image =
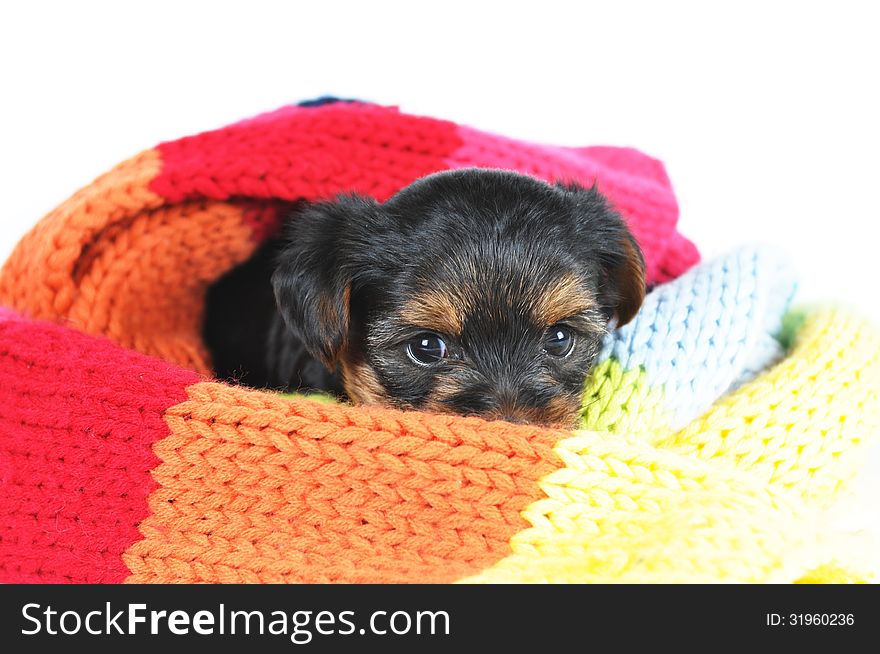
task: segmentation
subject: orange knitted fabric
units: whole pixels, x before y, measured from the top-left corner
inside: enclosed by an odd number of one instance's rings
[[[0,280],[0,302],[38,318],[61,319],[87,333],[107,336],[123,345],[210,375],[210,361],[200,337],[204,289],[225,271],[247,259],[257,247],[243,213],[258,211],[253,202],[224,202],[197,200],[170,206],[147,188],[160,164],[157,152],[148,151],[107,173],[48,215],[24,238],[5,265]]]
[[[597,179],[630,223],[645,252],[650,282],[672,278],[698,260],[695,248],[676,231],[677,207],[661,164],[632,150],[607,148],[555,149],[491,137],[444,121],[401,114],[393,109],[358,103],[334,103],[316,107],[290,107],[216,131],[163,144],[115,167],[51,212],[20,243],[0,273],[0,303],[31,317],[62,322],[90,334],[107,336],[125,346],[210,375],[211,367],[200,335],[205,289],[226,271],[248,258],[262,240],[277,230],[281,215],[294,200],[327,198],[341,192],[358,191],[384,199],[421,176],[456,166],[491,166],[524,167],[533,174],[550,179],[577,179],[588,184]]]
[[[674,279],[699,259],[695,247],[677,231],[677,206],[662,164],[632,149],[540,146],[485,134],[445,121],[403,114],[392,108],[340,102],[281,109],[225,128],[159,145],[117,166],[47,215],[20,243],[0,272],[0,309],[0,451],[11,462],[0,502],[0,581],[257,582],[449,582],[479,574],[510,557],[512,536],[530,527],[522,512],[545,496],[539,481],[565,466],[552,449],[568,434],[536,427],[413,412],[327,405],[209,382],[211,363],[201,337],[205,292],[216,279],[249,256],[274,232],[293,203],[354,191],[383,200],[420,177],[441,170],[472,166],[516,169],[546,180],[596,181],[628,223],[643,249],[650,283]]]
[[[160,582],[450,582],[481,571],[509,554],[509,537],[528,526],[519,513],[542,494],[536,481],[561,465],[551,448],[566,433],[499,422],[368,408],[358,409],[293,400],[211,382],[187,387],[189,400],[170,408],[165,417],[172,433],[153,448],[162,462],[151,474],[160,487],[149,498],[150,517],[139,525],[145,539],[133,544],[123,556],[134,583]]]
[[[827,508],[848,486],[880,421],[880,335],[852,316],[836,310],[785,314],[793,286],[776,258],[749,248],[678,276],[698,260],[695,248],[676,231],[677,207],[661,164],[630,149],[541,147],[364,103],[334,103],[284,109],[215,131],[166,143],[119,166],[48,215],[20,244],[0,273],[0,327],[0,582],[450,582],[689,582],[864,581],[875,572],[859,539],[840,539],[827,522]],[[569,433],[470,418],[324,404],[203,380],[211,369],[200,337],[204,294],[209,285],[272,234],[289,203],[356,191],[382,200],[427,172],[465,166],[509,167],[538,177],[597,184],[623,214],[645,253],[648,280],[657,284],[633,322],[611,333],[585,388],[584,429]]]

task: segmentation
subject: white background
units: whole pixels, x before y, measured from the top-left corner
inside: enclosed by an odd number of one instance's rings
[[[215,127],[301,99],[327,94],[367,99],[518,138],[566,145],[633,145],[665,161],[680,202],[682,229],[708,257],[747,241],[768,241],[786,249],[801,274],[801,300],[838,299],[880,324],[877,276],[880,248],[877,240],[880,137],[880,24],[870,2],[738,2],[734,3],[618,2],[385,2],[161,2],[0,2],[0,262],[36,219],[114,164],[158,142]]]

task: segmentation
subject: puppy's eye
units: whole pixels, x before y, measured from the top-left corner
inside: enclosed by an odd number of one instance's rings
[[[446,343],[441,337],[436,334],[430,333],[423,333],[414,338],[406,344],[406,351],[409,357],[416,363],[424,366],[434,364],[448,356],[448,351]]]
[[[575,341],[575,337],[571,329],[562,325],[553,325],[545,332],[543,344],[543,349],[548,355],[559,358],[565,357],[570,354],[574,346]]]

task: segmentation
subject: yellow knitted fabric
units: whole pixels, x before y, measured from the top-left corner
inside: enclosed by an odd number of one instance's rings
[[[566,464],[538,482],[547,497],[533,502],[522,514],[532,526],[511,538],[512,554],[466,582],[844,582],[872,580],[875,575],[858,540],[841,538],[827,530],[827,508],[845,491],[860,462],[865,444],[879,433],[877,403],[880,384],[880,339],[871,328],[843,311],[831,309],[808,316],[785,360],[718,401],[708,412],[678,432],[656,433],[650,437],[583,431],[559,442],[554,451]],[[597,402],[612,402],[598,391]]]
[[[663,406],[664,392],[661,388],[651,386],[644,371],[640,369],[626,370],[614,359],[610,358],[599,363],[591,372],[585,388],[581,421],[581,426],[586,429],[648,437],[652,434],[667,429],[671,422],[671,412]]]

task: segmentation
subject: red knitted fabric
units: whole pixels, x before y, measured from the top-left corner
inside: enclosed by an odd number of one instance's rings
[[[406,115],[394,109],[362,103],[337,102],[318,106],[287,107],[231,126],[165,143],[119,165],[48,214],[21,242],[0,272],[0,302],[30,317],[60,322],[208,375],[212,366],[200,334],[205,292],[214,280],[252,255],[259,244],[278,229],[280,216],[295,201],[320,199],[355,190],[383,200],[416,179],[433,172],[464,167],[507,168],[545,179],[596,183],[622,213],[644,251],[648,283],[671,280],[699,260],[695,246],[677,231],[678,208],[662,163],[633,149],[603,147],[571,148],[534,144],[485,133],[443,120]]]
[[[26,235],[0,271],[0,303],[20,313],[0,317],[0,582],[236,581],[452,581],[482,570],[509,554],[510,537],[527,526],[521,512],[544,493],[537,482],[562,464],[551,449],[566,434],[541,428],[390,409],[328,406],[198,381],[212,369],[202,335],[205,292],[222,274],[249,258],[262,241],[274,233],[291,202],[327,198],[353,190],[383,200],[426,173],[465,167],[506,168],[544,179],[596,183],[623,215],[644,250],[649,283],[675,278],[699,259],[695,247],[677,231],[678,208],[662,163],[629,148],[572,148],[533,144],[480,132],[451,122],[403,114],[393,107],[338,102],[285,108],[217,130],[162,144],[120,164],[52,211]]]
[[[444,160],[461,145],[456,124],[446,121],[402,114],[391,108],[359,103],[338,103],[315,108],[292,106],[220,129],[161,144],[157,148],[163,160],[162,169],[149,188],[173,203],[203,197],[221,201],[238,196],[287,200],[325,198],[347,190],[365,193],[382,200],[421,176],[448,168]]]
[[[0,497],[0,578],[7,582],[83,583],[120,582],[130,573],[119,557],[140,536],[136,526],[148,515],[147,498],[156,486],[149,473],[158,463],[151,446],[169,433],[162,412],[186,398],[185,388],[198,380],[195,374],[117,346],[105,339],[97,339],[52,324],[0,317],[0,477],[4,489]]]
[[[314,200],[354,191],[384,200],[419,177],[440,170],[465,167],[489,167],[513,169],[553,182],[573,180],[590,185],[595,181],[625,218],[643,249],[649,283],[667,281],[680,275],[699,259],[695,246],[675,230],[679,211],[665,169],[660,162],[634,149],[599,146],[572,148],[534,144],[485,133],[442,120],[399,113],[396,108],[360,103],[339,102],[316,107],[290,106],[223,128],[159,145],[163,168],[150,185],[150,190],[173,203],[203,198],[225,201],[240,197],[289,201],[301,199]],[[273,230],[262,213],[254,225],[258,240]]]

